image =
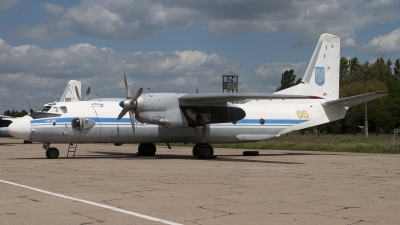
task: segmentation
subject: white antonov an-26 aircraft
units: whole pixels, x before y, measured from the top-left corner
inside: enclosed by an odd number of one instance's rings
[[[178,142],[189,143],[197,143],[193,148],[193,154],[205,159],[212,159],[214,152],[213,147],[208,143],[218,143],[251,142],[269,139],[292,131],[314,126],[343,118],[349,108],[354,105],[385,96],[385,92],[375,92],[339,99],[340,38],[331,34],[322,34],[305,73],[300,84],[272,94],[238,93],[191,93],[187,94],[173,93],[152,93],[142,94],[142,87],[132,98],[125,74],[124,79],[127,92],[127,99],[119,102],[103,99],[99,99],[88,101],[66,102],[57,102],[44,105],[46,112],[38,112],[22,118],[12,123],[8,129],[9,133],[18,138],[43,143],[48,158],[55,158],[59,157],[59,152],[55,147],[50,147],[50,143],[113,143],[117,145],[123,143],[140,143],[138,150],[139,155],[154,155],[156,151],[155,143],[174,143]]]

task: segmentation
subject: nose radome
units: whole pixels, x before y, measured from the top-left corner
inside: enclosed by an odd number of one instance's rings
[[[29,116],[25,116],[12,122],[8,127],[8,133],[17,138],[25,140],[29,140],[31,129],[30,121],[33,119]]]

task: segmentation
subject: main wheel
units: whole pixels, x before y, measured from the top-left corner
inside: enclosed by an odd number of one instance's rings
[[[48,159],[55,159],[59,157],[59,150],[56,148],[52,147],[50,148],[46,151],[46,155]]]
[[[198,155],[203,159],[211,159],[213,157],[214,153],[213,147],[208,143],[200,143],[197,149],[197,155]]]
[[[204,143],[198,143],[193,147],[192,152],[193,156],[194,156],[198,155],[198,151],[199,147]]]
[[[151,156],[155,155],[156,151],[156,146],[152,143],[141,143],[138,148],[138,151],[139,155],[147,156]]]

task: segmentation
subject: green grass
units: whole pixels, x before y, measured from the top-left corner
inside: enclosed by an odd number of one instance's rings
[[[398,139],[399,147],[392,147],[393,139],[393,134],[380,134],[377,136],[373,133],[370,134],[368,138],[365,138],[363,133],[359,133],[355,136],[352,134],[339,134],[334,136],[333,134],[320,134],[320,135],[309,133],[302,135],[298,132],[292,132],[287,135],[285,134],[278,138],[252,143],[237,143],[213,144],[213,147],[218,148],[229,148],[252,149],[286,150],[313,151],[342,152],[374,153],[387,153],[396,154],[400,153],[400,138]],[[178,146],[182,146],[184,144],[177,144]]]

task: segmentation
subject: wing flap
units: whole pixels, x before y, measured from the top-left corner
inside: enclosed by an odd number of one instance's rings
[[[328,101],[324,103],[323,104],[323,105],[334,106],[340,106],[349,107],[369,101],[386,96],[389,93],[382,91],[375,91],[377,92],[372,92],[364,94],[348,97],[335,100]]]

